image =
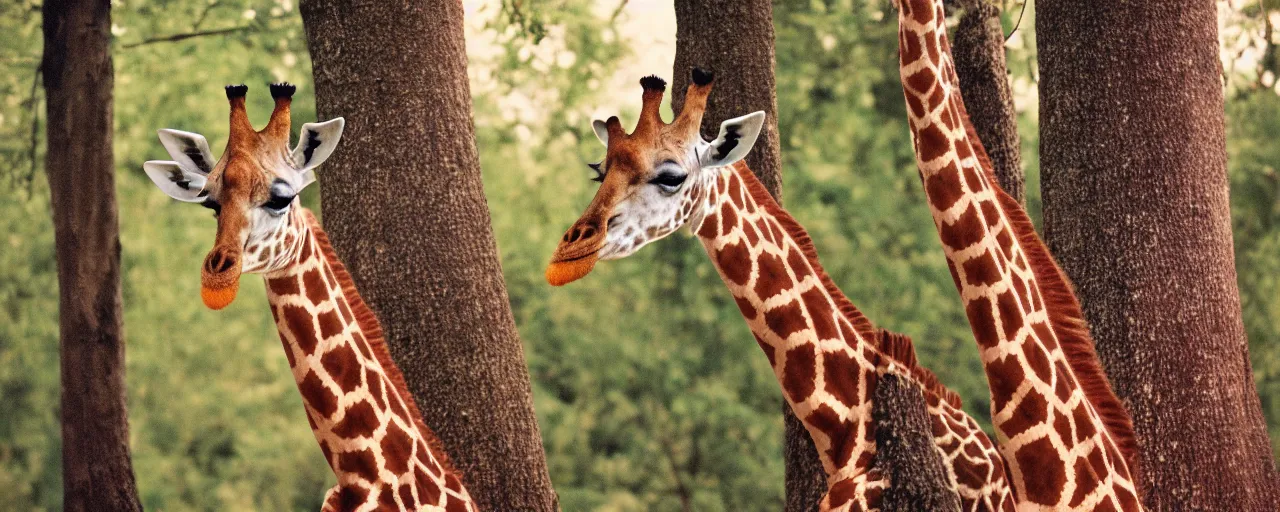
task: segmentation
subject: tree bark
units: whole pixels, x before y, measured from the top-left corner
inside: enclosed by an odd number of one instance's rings
[[[1005,57],[1004,36],[1000,22],[1000,9],[988,0],[948,0],[947,4],[963,9],[958,26],[954,32],[952,51],[963,97],[976,131],[992,162],[995,175],[1000,186],[1021,204],[1025,201],[1024,174],[1021,168],[1017,116],[1012,97]]]
[[[110,50],[110,3],[105,0],[46,0],[43,6],[44,55],[42,69],[47,105],[47,139],[46,168],[50,186],[58,269],[64,510],[73,511],[102,510],[141,511],[130,457],[124,374],[125,368],[118,226],[112,144],[113,122],[113,68]]]
[[[781,167],[774,68],[774,40],[772,4],[765,0],[687,0],[675,2],[677,25],[677,48],[672,77],[672,106],[675,113],[680,111],[693,66],[716,72],[715,90],[710,97],[702,125],[704,138],[714,138],[724,120],[758,111],[766,112],[766,126],[745,161],[777,201],[781,203]],[[899,473],[909,487],[898,491],[900,510],[922,510],[909,501],[913,497],[947,495],[958,499],[944,480],[933,480],[933,470],[941,474],[943,467],[929,437],[929,422],[922,397],[914,408],[906,409],[905,404],[915,404],[911,397],[921,392],[913,386],[899,385],[885,388],[882,393],[887,402],[905,406],[889,412],[883,411],[877,423],[895,431],[886,437],[896,443],[916,440],[922,431],[930,443],[921,445],[917,443],[898,444],[888,450],[903,469],[926,460],[936,466],[914,474]],[[786,500],[784,509],[788,512],[806,512],[815,510],[827,491],[827,479],[810,435],[788,406],[783,404],[785,431],[783,448],[786,471]]]
[[[891,374],[887,374],[880,378],[873,396],[873,417],[876,430],[877,464],[889,478],[890,485],[883,494],[881,512],[959,511],[961,506],[960,498],[949,482],[941,454],[935,449],[932,434],[932,423],[927,414],[925,398],[919,386]]]
[[[766,0],[692,0],[676,2],[677,44],[673,70],[672,101],[673,110],[679,112],[693,67],[701,67],[715,72],[714,90],[710,97],[702,122],[703,137],[711,141],[718,133],[720,125],[724,120],[758,111],[766,112],[766,125],[746,160],[747,164],[776,199],[781,200],[781,166],[777,120],[776,82],[774,75],[774,35],[771,3]]]
[[[702,121],[702,134],[709,140],[715,137],[723,120],[759,111],[766,112],[766,123],[755,145],[746,158],[746,163],[780,204],[782,183],[774,67],[774,35],[771,3],[767,0],[690,0],[676,2],[677,44],[673,71],[672,110],[679,113],[693,66],[715,71],[715,86]],[[785,402],[782,407],[785,428],[783,448],[787,512],[814,511],[827,490],[826,476],[812,440],[807,431]]]
[[[421,409],[461,472],[470,492],[483,510],[556,510],[558,501],[551,485],[532,401],[529,376],[501,272],[483,189],[472,120],[461,3],[454,1],[401,2],[307,0],[300,5],[313,63],[319,117],[346,117],[345,143],[319,173],[325,225],[364,297],[379,316],[396,358]]]
[[[1247,351],[1233,259],[1215,4],[1201,1],[1116,2],[1045,0],[1036,7],[1041,78],[1041,158],[1046,238],[1053,253],[1074,282],[1097,343],[1098,353],[1116,391],[1133,417],[1140,450],[1144,501],[1149,510],[1279,510],[1275,468]]]

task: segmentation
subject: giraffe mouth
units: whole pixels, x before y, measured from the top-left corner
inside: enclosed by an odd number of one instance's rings
[[[580,256],[565,259],[556,258],[547,266],[545,276],[549,284],[553,286],[562,286],[579,279],[590,273],[599,258],[599,248]]]
[[[204,303],[207,307],[213,310],[221,310],[233,302],[238,292],[238,280],[232,282],[229,286],[222,288],[212,288],[202,285],[201,290],[201,296]]]
[[[215,248],[206,260],[201,272],[201,297],[205,305],[212,310],[219,310],[224,308],[234,301],[237,295],[241,273],[241,256],[238,251]]]

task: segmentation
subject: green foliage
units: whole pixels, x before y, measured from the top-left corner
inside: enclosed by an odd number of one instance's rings
[[[1233,228],[1238,277],[1244,320],[1255,378],[1275,452],[1280,454],[1280,379],[1280,347],[1273,341],[1280,338],[1280,328],[1273,319],[1280,318],[1280,297],[1274,292],[1280,285],[1280,180],[1276,169],[1280,162],[1280,147],[1275,144],[1275,134],[1280,132],[1280,97],[1272,90],[1264,89],[1240,96],[1228,104],[1228,144]]]
[[[43,97],[38,70],[42,48],[40,4],[31,0],[23,0],[9,3],[0,8],[0,32],[6,35],[0,39],[0,78],[0,142],[0,185],[28,195],[33,194],[35,170],[43,164],[43,154],[39,152],[43,137],[43,126],[34,113],[43,111]]]
[[[16,509],[61,509],[60,446],[60,426],[55,408],[59,401],[58,321],[58,294],[52,223],[49,211],[47,185],[41,180],[33,183],[34,199],[24,200],[26,191],[0,194],[0,251],[0,321],[0,402],[4,403],[4,414],[0,414],[0,487],[6,489],[6,501]]]
[[[674,235],[625,260],[601,264],[589,277],[560,290],[546,286],[541,273],[559,237],[596,190],[585,165],[604,153],[589,129],[590,115],[598,105],[625,105],[618,114],[634,121],[640,88],[615,90],[603,83],[630,54],[614,7],[585,0],[490,3],[468,13],[475,120],[486,190],[513,310],[525,344],[551,475],[565,510],[778,510],[782,504],[781,399],[776,381],[701,247],[687,234]],[[265,83],[285,79],[301,85],[293,110],[295,125],[315,119],[308,57],[300,19],[291,0],[128,0],[114,2],[117,193],[121,215],[129,412],[134,463],[144,507],[162,510],[315,510],[332,477],[312,439],[257,279],[245,278],[239,300],[222,312],[207,311],[198,300],[198,265],[212,242],[214,223],[206,210],[168,200],[140,173],[143,160],[167,158],[153,133],[166,126],[204,133],[214,149],[223,146],[227,130],[222,84],[249,83],[250,116],[260,127],[271,111]],[[913,336],[922,361],[965,398],[967,410],[985,423],[988,413],[987,385],[924,203],[910,149],[897,74],[895,14],[888,2],[876,0],[775,1],[779,119],[784,166],[784,205],[809,229],[831,276],[878,325]],[[20,36],[0,39],[0,184],[0,297],[0,482],[8,506],[21,510],[61,508],[58,412],[57,289],[47,185],[40,170],[30,181],[31,86],[40,49],[38,5],[20,1],[0,13],[0,30]],[[1273,434],[1280,434],[1280,348],[1274,347],[1280,303],[1273,292],[1280,272],[1275,133],[1280,130],[1280,98],[1265,89],[1231,97],[1228,107],[1233,211],[1242,298],[1260,392]],[[1039,206],[1032,10],[1028,10],[1009,50],[1015,94],[1030,98],[1020,120],[1030,206]],[[650,72],[670,77],[671,69],[643,69],[626,82]],[[1015,10],[1004,14],[1007,31],[1017,17]]]

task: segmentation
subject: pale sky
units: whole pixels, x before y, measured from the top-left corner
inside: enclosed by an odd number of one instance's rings
[[[673,4],[670,0],[627,0],[618,18],[617,35],[629,53],[610,76],[600,77],[602,90],[626,91],[645,75],[656,74],[670,80],[675,51],[675,16]],[[485,24],[499,13],[500,0],[464,0],[467,48],[471,66],[471,78],[473,93],[487,90],[494,85],[488,75],[491,69],[483,63],[499,56],[501,49],[496,42],[497,35],[484,29]],[[531,66],[536,70],[545,66],[572,66],[576,61],[576,56],[564,49],[562,27],[548,26],[548,35],[540,44],[528,50],[532,55]],[[511,109],[516,117],[522,119],[536,117],[537,98],[528,97],[540,93],[536,91],[517,91],[514,98],[505,99],[504,110]],[[586,113],[595,117],[607,117],[636,102],[636,95],[602,95],[594,109]],[[606,20],[622,0],[597,2],[596,15]],[[520,110],[531,110],[523,115]]]

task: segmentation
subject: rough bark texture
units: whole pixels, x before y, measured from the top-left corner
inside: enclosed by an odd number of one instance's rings
[[[319,174],[325,226],[363,296],[380,318],[395,357],[425,417],[462,473],[469,491],[484,511],[555,510],[558,503],[549,479],[539,430],[533,410],[529,377],[497,257],[474,139],[461,4],[455,0],[405,2],[304,0],[301,8],[314,68],[318,114],[322,120],[342,115],[347,120],[343,144]]]
[[[768,0],[692,0],[675,2],[677,25],[677,47],[673,70],[672,101],[673,110],[679,112],[693,67],[701,67],[715,72],[715,82],[702,123],[704,138],[711,140],[718,134],[720,125],[725,120],[758,111],[767,112],[766,125],[745,161],[775,198],[781,199],[781,169],[774,70],[774,34],[772,22],[772,6]]]
[[[780,204],[782,184],[774,68],[774,37],[771,2],[764,0],[687,0],[675,2],[677,22],[677,49],[672,75],[672,104],[674,112],[680,111],[693,66],[716,72],[715,88],[710,97],[702,125],[703,138],[711,139],[718,134],[720,122],[756,111],[767,112],[767,124],[745,161]],[[786,501],[784,511],[805,512],[816,510],[827,489],[827,479],[808,431],[784,403],[783,410],[785,427],[784,450],[786,473]],[[884,416],[884,425],[900,425],[905,430],[891,434],[892,439],[915,439],[917,422],[929,425],[922,398],[916,409],[900,409]],[[931,444],[920,446],[912,444],[898,450],[898,460],[908,464],[934,457],[937,471],[942,471],[941,462]],[[893,403],[910,403],[912,393],[919,394],[919,390],[909,386],[895,386],[884,391]],[[929,479],[930,472],[906,477],[913,482],[910,488],[901,491],[901,496],[911,496],[935,482]],[[942,488],[932,488],[929,492],[955,495],[944,483]],[[900,501],[904,510],[921,510],[907,501]]]
[[[1046,239],[1076,287],[1097,343],[1099,355],[1117,393],[1132,414],[1139,443],[1145,504],[1152,510],[1278,510],[1275,469],[1247,352],[1233,260],[1215,5],[1206,1],[1122,2],[1045,0],[1036,7],[1041,78],[1041,159]]]
[[[876,430],[877,464],[889,478],[891,485],[884,491],[881,512],[960,511],[961,503],[959,496],[950,486],[941,454],[934,447],[931,422],[926,411],[926,404],[921,388],[890,373],[880,379],[873,397],[873,419]]]
[[[50,185],[59,283],[62,449],[64,509],[70,511],[104,510],[141,511],[130,457],[124,375],[125,370],[117,206],[115,201],[112,110],[113,67],[110,52],[110,3],[105,0],[46,0],[43,6],[44,56],[42,71],[47,100],[47,139],[46,170]]]
[[[1017,116],[1014,106],[1005,58],[1004,36],[1000,22],[1000,9],[988,0],[948,0],[947,6],[964,9],[954,33],[952,51],[964,101],[975,129],[994,166],[994,172],[1001,187],[1020,203],[1024,201],[1024,174],[1021,168]]]
[[[756,111],[766,111],[766,123],[746,162],[772,195],[781,203],[781,167],[774,68],[774,37],[771,3],[767,0],[689,0],[675,2],[677,25],[677,45],[673,72],[672,101],[673,111],[679,112],[693,67],[701,67],[717,73],[715,83],[702,124],[703,137],[711,141],[718,133],[721,122]],[[786,512],[805,512],[815,510],[827,489],[826,477],[812,440],[807,431],[785,403],[783,409],[785,429],[783,449],[786,472]]]

